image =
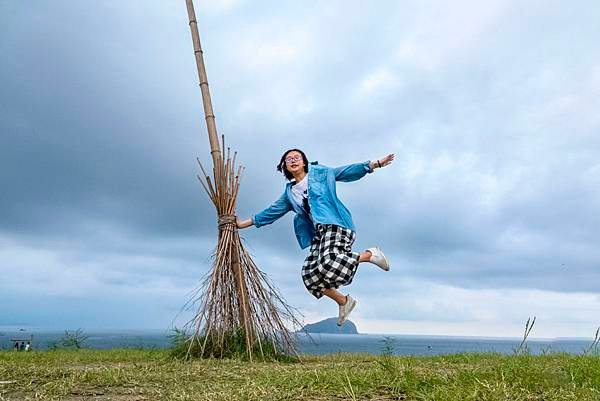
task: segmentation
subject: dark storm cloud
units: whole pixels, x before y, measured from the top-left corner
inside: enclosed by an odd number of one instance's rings
[[[206,198],[194,177],[196,168],[194,158],[203,138],[196,134],[200,126],[182,114],[173,91],[179,87],[176,79],[168,79],[182,73],[172,69],[172,64],[156,62],[166,56],[153,53],[162,49],[159,43],[152,47],[143,45],[148,32],[137,34],[135,30],[118,29],[107,32],[103,27],[125,23],[108,7],[100,7],[92,18],[79,6],[66,2],[51,9],[33,11],[37,18],[24,19],[25,10],[17,7],[5,25],[10,41],[5,36],[9,63],[3,64],[1,114],[3,138],[2,183],[9,188],[0,201],[4,215],[1,223],[4,229],[19,231],[65,229],[83,218],[108,219],[134,226],[145,233],[212,232],[214,228],[202,223],[213,217],[205,202]],[[87,28],[82,33],[76,20]],[[38,46],[42,37],[44,45]]]

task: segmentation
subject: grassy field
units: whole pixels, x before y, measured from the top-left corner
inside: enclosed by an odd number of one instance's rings
[[[238,360],[198,360],[189,362],[171,359],[167,350],[57,350],[44,352],[0,352],[0,400],[212,400],[436,400],[593,400],[600,401],[600,357],[557,354],[540,356],[509,356],[486,354],[470,354],[430,357],[408,357],[357,355],[305,356],[302,362],[271,362],[251,363]]]

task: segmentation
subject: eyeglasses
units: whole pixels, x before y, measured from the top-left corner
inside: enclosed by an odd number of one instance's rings
[[[285,158],[285,161],[288,165],[289,164],[295,161],[299,161],[303,159],[302,158],[301,156],[292,156]]]

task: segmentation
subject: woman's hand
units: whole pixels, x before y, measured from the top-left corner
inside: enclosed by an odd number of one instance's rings
[[[236,216],[236,221],[237,227],[238,229],[242,229],[250,226],[254,224],[253,223],[252,219],[243,220]]]
[[[376,163],[376,167],[384,167],[388,165],[394,160],[395,156],[393,153],[392,154],[388,154],[388,155],[381,159],[378,159]]]

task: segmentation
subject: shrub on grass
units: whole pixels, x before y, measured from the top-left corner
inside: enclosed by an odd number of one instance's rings
[[[65,333],[59,340],[47,343],[50,350],[63,349],[72,349],[76,350],[84,348],[84,342],[90,337],[87,335],[85,335],[82,329],[78,329],[74,331],[65,330]]]
[[[279,347],[271,341],[256,342],[249,353],[246,346],[246,336],[242,329],[236,331],[225,333],[222,340],[217,344],[212,341],[212,337],[194,337],[190,335],[183,330],[175,328],[174,333],[170,336],[172,345],[170,351],[170,356],[176,359],[183,359],[188,360],[202,358],[224,358],[245,360],[249,360],[249,354],[251,354],[253,359],[265,361],[296,362],[298,358],[282,353]]]

